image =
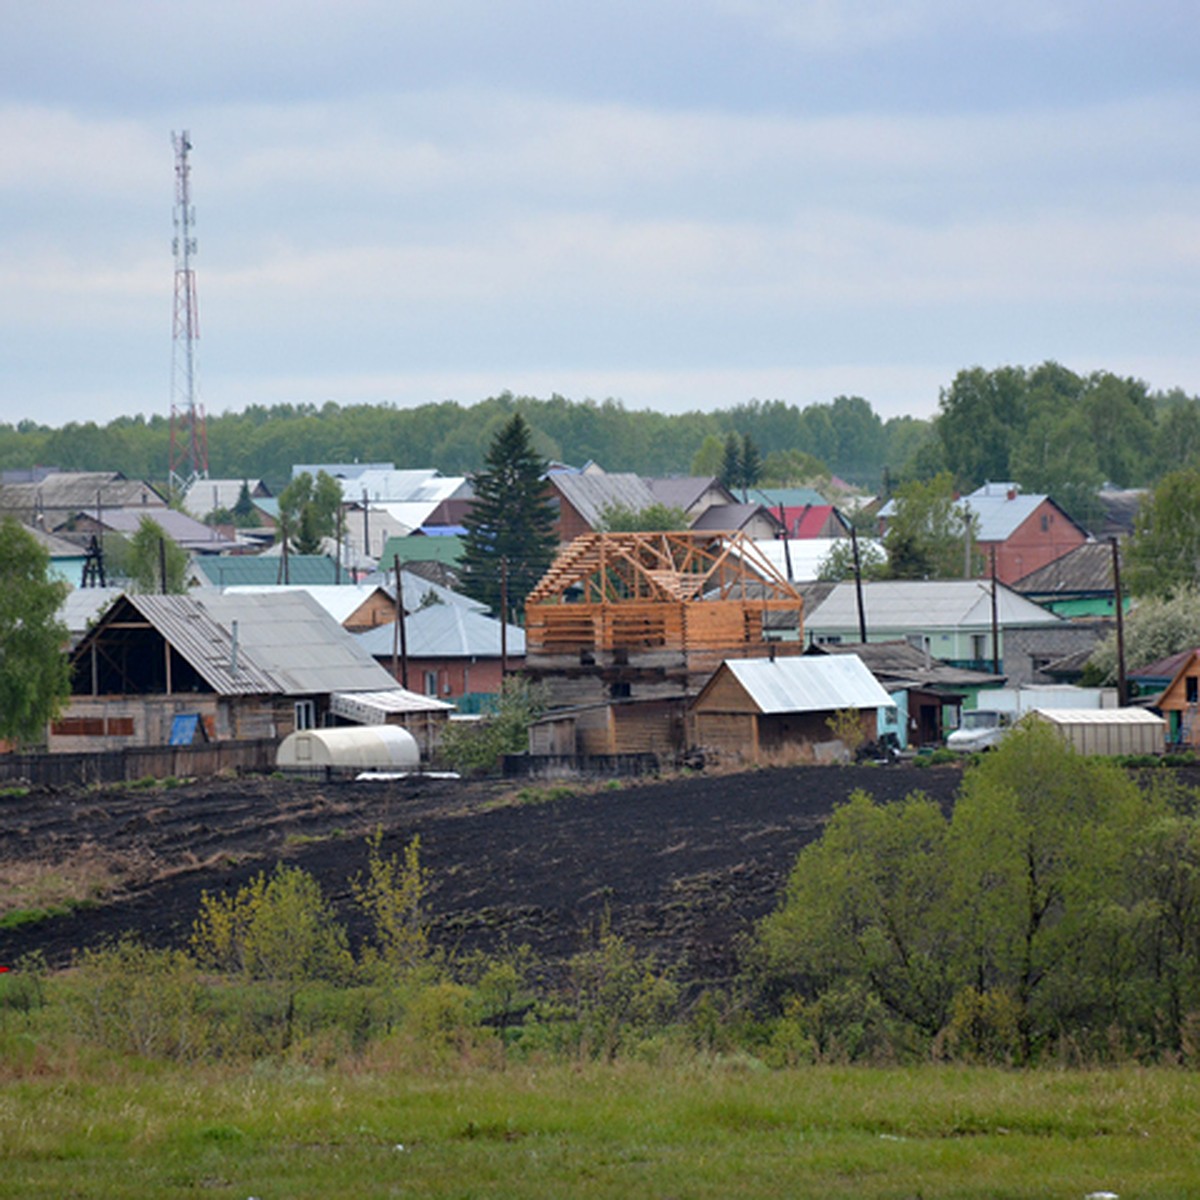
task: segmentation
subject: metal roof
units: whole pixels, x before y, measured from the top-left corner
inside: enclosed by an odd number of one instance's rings
[[[410,614],[405,621],[406,651],[410,657],[476,657],[499,658],[501,622],[478,611],[458,605],[439,604],[426,607]],[[396,634],[394,621],[356,635],[358,641],[376,659],[389,657],[393,652]],[[522,628],[510,624],[507,628],[507,653],[517,657],[525,655],[525,634]]]
[[[102,508],[98,511],[94,505],[80,510],[81,515],[97,521],[107,529],[128,536],[136,535],[145,519],[154,522],[165,534],[182,547],[193,550],[209,550],[216,552],[232,549],[236,543],[214,527],[207,525],[187,514],[166,508],[150,509],[143,507]]]
[[[988,629],[992,620],[991,580],[953,580],[945,581],[872,581],[861,584],[868,634],[878,631],[927,631],[931,629]],[[811,633],[857,633],[859,626],[855,583],[844,582],[837,584],[823,601],[805,610],[805,630]],[[1063,620],[1000,582],[997,586],[997,613],[1000,626],[1048,627],[1063,624]]]
[[[295,584],[279,585],[237,585],[226,587],[224,593],[234,595],[260,595],[275,596],[295,591],[302,591],[313,598],[340,625],[344,625],[349,618],[371,599],[375,592],[382,591],[389,602],[393,602],[393,595],[382,586],[357,583],[347,583],[339,585],[330,584],[314,585]]]
[[[656,497],[639,475],[629,473],[581,474],[555,473],[548,478],[589,526],[596,530],[603,522],[605,508],[618,507],[634,512],[639,512],[658,503]]]
[[[825,657],[792,656],[770,659],[730,659],[723,664],[736,678],[762,714],[795,712],[832,711],[849,708],[868,709],[891,706],[894,701],[855,654]]]
[[[323,694],[338,691],[387,690],[395,686],[391,676],[312,597],[301,591],[275,595],[244,595],[211,592],[197,596],[194,601],[226,630],[237,620],[240,645],[276,680],[287,694]]]
[[[780,524],[777,515],[764,505],[756,503],[735,503],[710,506],[692,522],[691,528],[697,531],[727,532],[740,530],[761,513],[777,528]]]
[[[643,480],[658,502],[669,507],[676,507],[688,512],[711,490],[721,491],[727,498],[725,502],[732,502],[733,498],[717,477],[711,476],[648,477]]]
[[[196,559],[191,568],[217,587],[257,584],[262,585],[278,583],[281,572],[280,556],[267,554],[238,554]],[[289,554],[288,559],[289,582],[293,584],[334,584],[337,575],[336,563],[326,555],[305,555]]]
[[[1069,725],[1091,724],[1096,725],[1137,725],[1164,724],[1164,718],[1141,708],[1095,709],[1074,709],[1041,708],[1033,710],[1037,716],[1054,724]]]
[[[454,710],[454,705],[400,687],[394,684],[391,688],[372,692],[337,692],[331,696],[330,711],[335,715],[367,725],[384,724],[388,716],[394,714],[439,713]]]
[[[1024,594],[1049,595],[1070,595],[1114,592],[1113,558],[1111,545],[1099,542],[1088,542],[1079,546],[1057,559],[1024,576],[1012,585],[1015,590]]]
[[[102,507],[143,507],[160,512],[166,507],[166,501],[151,485],[142,481],[126,479],[120,472],[51,472],[37,482],[0,484],[0,510],[22,511],[47,510],[79,510],[90,507],[94,509],[98,501]]]
[[[268,496],[265,485],[260,479],[220,479],[198,478],[190,485],[183,498],[184,507],[193,517],[202,518],[221,508],[232,510],[239,501],[243,484],[248,488],[252,501]]]

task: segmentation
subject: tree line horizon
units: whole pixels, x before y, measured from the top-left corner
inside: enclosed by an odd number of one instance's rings
[[[1200,400],[1177,388],[1155,392],[1143,381],[1100,371],[1082,375],[1050,360],[1035,367],[963,368],[941,392],[935,416],[881,418],[863,397],[845,395],[803,406],[779,400],[751,400],[708,412],[665,413],[627,407],[618,399],[574,401],[555,393],[546,399],[503,392],[468,405],[446,400],[403,409],[387,404],[258,404],[207,418],[209,473],[214,478],[263,479],[274,493],[285,487],[297,462],[388,461],[400,468],[433,467],[448,475],[477,472],[497,432],[518,411],[529,425],[534,449],[543,459],[648,475],[718,474],[729,434],[750,439],[763,453],[761,482],[795,485],[834,475],[869,491],[889,493],[899,483],[929,480],[946,471],[963,491],[989,481],[1014,481],[1026,491],[1049,493],[1074,515],[1101,486],[1150,487],[1166,474],[1193,464],[1200,453]],[[170,438],[169,417],[136,415],[53,427],[30,420],[0,425],[0,470],[50,466],[65,470],[114,470],[153,482],[166,478]]]

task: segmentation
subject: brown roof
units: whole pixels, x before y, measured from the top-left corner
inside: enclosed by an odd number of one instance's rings
[[[809,653],[856,654],[880,682],[903,683],[907,685],[957,689],[995,684],[1004,678],[988,673],[951,666],[936,658],[927,659],[924,652],[905,640],[891,640],[882,642],[821,644],[810,648]]]

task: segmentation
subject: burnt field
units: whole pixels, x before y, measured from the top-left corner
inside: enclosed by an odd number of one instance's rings
[[[67,965],[73,952],[132,930],[156,946],[185,945],[202,892],[232,889],[282,860],[311,872],[335,902],[353,937],[363,933],[348,881],[366,865],[366,836],[382,826],[386,854],[420,835],[422,864],[431,871],[430,914],[433,940],[448,949],[485,950],[526,943],[550,965],[580,950],[600,920],[691,982],[718,982],[736,970],[738,939],[775,905],[799,850],[819,833],[832,808],[858,787],[885,801],[919,790],[949,806],[962,776],[955,766],[921,769],[895,764],[885,767],[806,767],[687,778],[577,793],[547,802],[532,802],[513,785],[421,779],[379,783],[313,783],[261,778],[202,781],[173,788],[39,792],[0,798],[0,916],[66,907],[69,912],[0,929],[0,965],[40,950],[52,966]]]

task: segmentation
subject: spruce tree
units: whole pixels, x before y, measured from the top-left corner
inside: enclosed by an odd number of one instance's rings
[[[556,514],[545,479],[546,463],[533,451],[529,426],[518,412],[500,429],[487,452],[484,469],[473,477],[475,500],[464,522],[467,529],[462,565],[463,586],[466,592],[499,613],[501,605],[501,580],[506,568],[509,612],[520,605],[552,561],[557,544],[553,529]]]

